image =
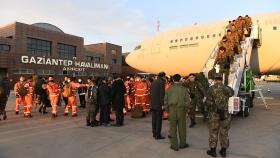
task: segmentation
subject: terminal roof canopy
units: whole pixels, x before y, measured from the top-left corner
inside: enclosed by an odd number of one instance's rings
[[[47,23],[35,23],[31,25],[33,26],[40,27],[46,29],[59,32],[64,33],[61,29],[54,25]]]

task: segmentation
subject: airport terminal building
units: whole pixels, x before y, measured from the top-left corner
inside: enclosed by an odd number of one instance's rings
[[[118,45],[107,43],[101,43],[88,45],[84,45],[84,38],[64,33],[62,30],[55,26],[47,23],[37,23],[30,25],[17,22],[13,23],[2,27],[0,27],[0,75],[3,76],[8,75],[8,77],[14,81],[16,81],[20,75],[29,76],[32,74],[37,74],[40,76],[44,76],[53,75],[60,80],[65,76],[73,76],[83,78],[90,76],[111,76],[114,74],[122,74],[122,47]]]

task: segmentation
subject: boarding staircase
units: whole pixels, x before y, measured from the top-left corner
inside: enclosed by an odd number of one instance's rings
[[[241,54],[237,55],[235,55],[234,60],[230,67],[230,72],[228,80],[228,86],[234,89],[234,96],[229,99],[229,112],[232,114],[236,113],[240,111],[245,111],[246,106],[245,101],[246,103],[246,99],[239,97],[240,95],[240,87],[243,80],[243,76],[246,69],[246,68],[250,67],[250,61],[252,53],[252,50],[254,46],[254,41],[257,40],[261,40],[256,38],[260,38],[259,31],[260,30],[258,26],[252,26],[252,28],[250,36],[245,39],[245,40],[241,42],[242,52]],[[204,66],[202,71],[207,78],[208,78],[208,72],[213,69],[214,66],[216,69],[217,74],[219,70],[219,66],[214,64],[219,48],[218,43],[210,55]],[[266,106],[267,106],[262,94],[260,94]],[[210,85],[213,85],[213,81],[209,80]],[[261,93],[260,89],[259,92]],[[240,105],[241,102],[241,107]]]

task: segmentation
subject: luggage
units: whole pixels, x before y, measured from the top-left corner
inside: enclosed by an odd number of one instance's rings
[[[167,111],[163,111],[163,120],[167,120],[169,116],[169,113]]]
[[[131,115],[132,118],[142,118],[146,115],[145,114],[143,111],[143,106],[141,105],[136,105],[134,109],[132,110]]]

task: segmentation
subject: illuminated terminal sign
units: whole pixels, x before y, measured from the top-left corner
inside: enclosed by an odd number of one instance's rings
[[[77,61],[60,59],[55,59],[43,57],[24,56],[21,56],[21,62],[25,64],[33,64],[42,65],[59,66],[63,66],[63,70],[70,71],[85,71],[85,68],[101,69],[108,70],[110,65],[98,63],[92,62]]]

